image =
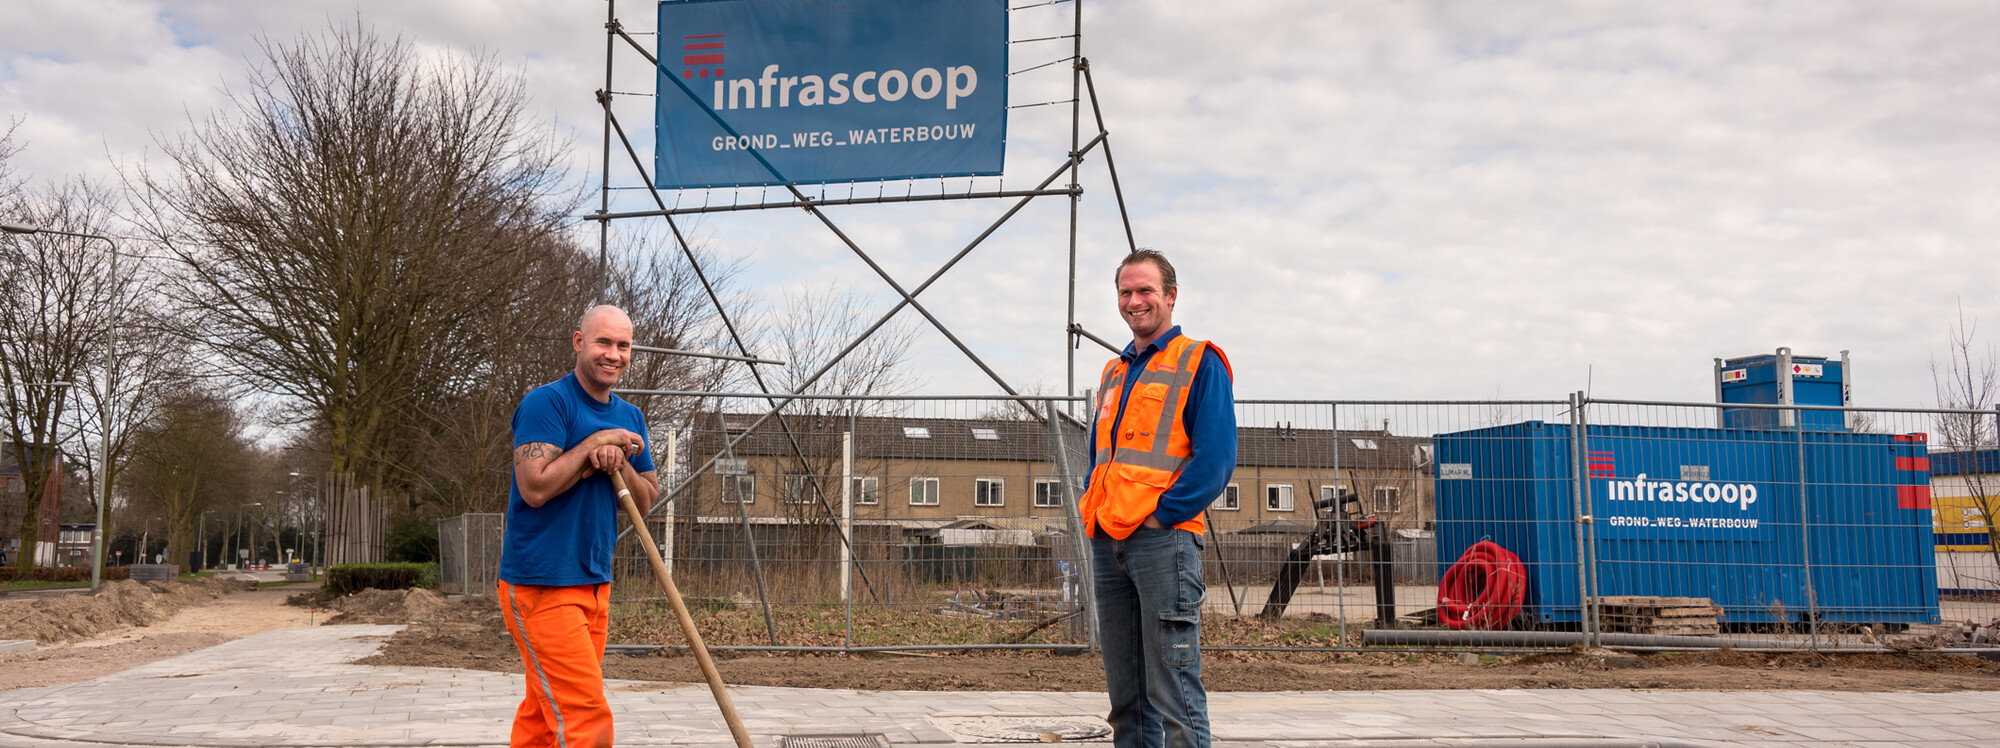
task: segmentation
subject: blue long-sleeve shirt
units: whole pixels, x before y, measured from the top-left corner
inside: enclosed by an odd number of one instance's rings
[[[1234,410],[1233,387],[1229,370],[1211,346],[1203,351],[1203,362],[1197,369],[1181,419],[1191,444],[1191,455],[1174,484],[1162,494],[1153,516],[1162,526],[1171,527],[1195,518],[1221,494],[1233,474],[1237,455],[1237,431]],[[1180,326],[1175,326],[1141,351],[1130,342],[1120,354],[1128,367],[1118,403],[1117,418],[1122,422],[1126,404],[1142,370],[1163,345],[1181,335]],[[1096,444],[1096,424],[1093,420],[1090,444]],[[1090,451],[1091,473],[1095,473],[1095,452]]]

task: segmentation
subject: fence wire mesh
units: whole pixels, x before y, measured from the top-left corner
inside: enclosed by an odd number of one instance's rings
[[[1582,400],[1453,402],[1239,401],[1239,466],[1207,515],[1205,648],[1349,650],[1370,647],[1605,644],[1670,647],[1988,647],[2000,604],[1986,480],[1997,476],[1987,412],[1820,409]],[[715,396],[682,428],[656,432],[665,500],[648,522],[709,643],[720,648],[1086,648],[1093,642],[1088,557],[1075,505],[1086,483],[1088,433],[1076,399],[917,398],[796,401],[768,420],[765,399]],[[631,645],[680,644],[680,636],[634,541],[620,543],[612,641]]]
[[[505,515],[500,513],[470,513],[439,520],[439,590],[447,594],[486,595],[495,592],[505,529]]]

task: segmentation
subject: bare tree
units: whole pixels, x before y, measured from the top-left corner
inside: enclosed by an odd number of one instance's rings
[[[787,412],[842,415],[879,413],[883,407],[865,405],[867,397],[906,394],[923,384],[908,367],[908,357],[916,339],[916,328],[905,316],[888,322],[836,363],[834,357],[863,332],[876,317],[863,295],[829,286],[811,287],[784,295],[775,309],[769,311],[765,329],[771,354],[786,363],[769,378],[774,390],[797,394],[838,395],[859,399],[831,401],[804,401]],[[807,381],[830,364],[829,369],[815,381]]]
[[[2000,563],[2000,535],[1995,532],[1996,519],[2000,519],[2000,500],[1988,475],[1981,471],[1977,451],[1996,447],[1996,420],[2000,418],[1993,410],[2000,388],[2000,357],[1991,343],[1981,346],[1975,343],[1977,320],[1966,320],[1960,303],[1956,321],[1948,326],[1948,347],[1945,361],[1941,365],[1934,357],[1931,363],[1938,407],[1982,412],[1959,414],[1940,414],[1935,420],[1935,428],[1944,447],[1956,456],[1969,497],[1987,530],[1987,544],[1996,561]]]
[[[836,357],[860,336],[877,317],[862,295],[827,285],[789,292],[761,316],[754,333],[760,354],[783,361],[784,366],[763,368],[763,386],[776,393],[840,396],[844,399],[797,400],[786,407],[781,420],[768,421],[759,429],[782,443],[785,459],[779,509],[798,518],[834,520],[833,497],[839,496],[839,485],[823,478],[840,475],[841,443],[830,435],[844,429],[847,416],[880,415],[896,408],[869,396],[906,394],[921,384],[906,365],[917,331],[906,319],[891,320],[836,362]],[[735,381],[741,386],[745,377],[739,375]]]
[[[422,63],[415,44],[381,38],[359,23],[282,43],[265,40],[262,60],[245,89],[229,92],[230,106],[195,124],[191,134],[161,145],[172,162],[168,173],[141,172],[143,221],[154,239],[179,261],[173,296],[198,320],[183,329],[227,376],[303,404],[301,421],[326,430],[331,470],[354,473],[380,487],[392,478],[406,491],[423,433],[410,424],[420,409],[441,407],[487,373],[489,338],[519,331],[491,328],[500,310],[529,302],[546,283],[564,283],[577,266],[559,231],[570,206],[555,198],[561,174],[553,141],[526,121],[524,85],[488,57]]]
[[[223,506],[226,499],[245,482],[251,448],[244,436],[242,422],[230,403],[215,393],[195,389],[178,391],[159,408],[157,416],[134,430],[126,493],[132,506],[143,515],[165,518],[168,533],[167,552],[169,560],[179,560],[197,546],[197,530],[203,512]]]
[[[79,389],[90,386],[87,373],[101,360],[113,294],[104,242],[44,232],[0,238],[6,269],[0,273],[0,418],[4,418],[8,445],[21,467],[26,493],[19,533],[21,551],[15,565],[23,575],[32,570],[40,517],[38,501],[49,478],[53,452],[66,444],[71,455],[87,454],[76,419]],[[5,195],[0,211],[10,221],[75,233],[98,233],[109,218],[110,199],[103,189],[79,182]],[[0,157],[12,151],[11,139],[0,138]]]
[[[697,288],[693,270],[681,254],[646,252],[643,241],[624,243],[607,259],[608,291],[599,292],[588,279],[595,278],[595,261],[578,252],[547,252],[548,262],[567,257],[571,269],[544,275],[572,281],[547,285],[522,303],[495,309],[492,329],[514,331],[510,334],[487,336],[483,355],[489,365],[474,385],[454,395],[455,407],[424,412],[435,438],[425,439],[418,478],[436,500],[438,516],[503,509],[511,474],[511,414],[525,392],[567,374],[574,362],[569,334],[577,328],[582,312],[595,302],[613,303],[628,311],[639,345],[701,351],[722,350],[715,309]],[[620,383],[621,389],[707,390],[718,387],[724,373],[719,362],[703,358],[637,353]],[[632,397],[651,423],[677,428],[686,423],[700,403],[696,397]],[[713,283],[727,283],[736,273],[734,266],[697,253]]]

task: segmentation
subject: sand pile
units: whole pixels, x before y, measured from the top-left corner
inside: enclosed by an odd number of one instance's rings
[[[449,605],[440,595],[427,589],[381,590],[371,588],[336,600],[326,605],[327,609],[338,611],[337,615],[326,620],[327,624],[404,624],[435,620],[444,614]]]
[[[142,582],[122,580],[105,583],[94,593],[65,594],[31,599],[0,601],[0,639],[32,639],[41,643],[56,643],[89,638],[108,631],[149,625],[164,619],[185,608],[212,600],[231,593],[256,589],[256,582],[205,578],[193,580],[166,582]]]

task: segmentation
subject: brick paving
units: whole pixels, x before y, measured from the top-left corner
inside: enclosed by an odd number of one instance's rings
[[[346,665],[375,651],[396,626],[329,626],[275,630],[81,683],[0,694],[0,748],[55,748],[59,746],[503,746],[509,721],[523,691],[519,676],[471,670]],[[1287,748],[1478,746],[1525,748],[1756,746],[1769,748],[1832,745],[1871,748],[2000,748],[2000,693],[1705,692],[1606,690],[1410,691],[1219,693],[1210,698],[1214,738],[1227,746]],[[732,697],[758,748],[776,748],[784,737],[881,735],[894,746],[991,742],[963,728],[983,720],[1100,726],[1107,704],[1102,694],[1025,692],[908,692],[732,687]],[[611,697],[620,745],[729,746],[730,736],[705,686],[612,681]]]

